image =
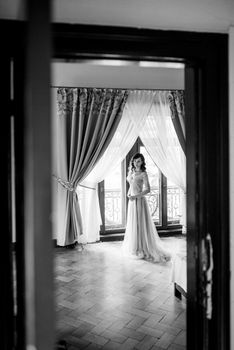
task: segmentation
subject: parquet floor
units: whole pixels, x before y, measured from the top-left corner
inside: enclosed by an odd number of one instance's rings
[[[56,310],[57,318],[56,327],[58,339],[66,339],[69,350],[80,349],[105,349],[109,350],[116,349],[126,350],[131,349],[150,350],[186,350],[186,299],[181,301],[173,296],[173,285],[171,281],[171,263],[157,264],[141,260],[135,260],[122,257],[120,252],[121,242],[103,242],[86,245],[82,252],[78,249],[70,250],[59,248],[55,248],[55,278]],[[165,243],[170,246],[179,242],[174,238],[167,238]]]

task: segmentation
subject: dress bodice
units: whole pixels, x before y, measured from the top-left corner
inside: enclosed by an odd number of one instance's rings
[[[127,179],[130,185],[129,192],[132,195],[136,195],[142,192],[144,186],[145,188],[149,187],[148,180],[148,176],[146,172],[142,172],[138,174],[136,173],[132,173],[128,175]]]

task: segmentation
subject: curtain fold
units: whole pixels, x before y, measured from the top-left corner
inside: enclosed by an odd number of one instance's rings
[[[110,89],[64,88],[58,88],[57,93],[58,127],[59,148],[58,153],[58,166],[56,178],[60,186],[58,186],[58,229],[57,244],[63,246],[72,244],[78,241],[79,236],[83,234],[83,230],[79,202],[76,190],[78,184],[88,175],[107,148],[113,136],[120,121],[128,94],[126,90]]]
[[[186,212],[185,208],[186,198],[186,158],[179,141],[174,127],[172,121],[170,107],[168,101],[168,91],[158,91],[149,114],[146,119],[144,127],[140,129],[139,135],[148,152],[155,163],[167,178],[183,191],[182,200],[182,210],[181,215],[182,217],[183,231],[186,231],[185,223],[186,221]]]
[[[144,126],[139,132],[140,137],[151,157],[165,176],[184,191],[186,188],[186,159],[184,153],[183,153],[171,119],[171,114],[169,105],[167,99],[167,91],[158,91],[158,92]]]
[[[101,219],[97,189],[98,182],[100,182],[113,171],[118,164],[125,158],[139,135],[148,152],[155,163],[165,175],[170,180],[181,189],[182,195],[182,199],[181,222],[183,226],[183,231],[186,232],[186,160],[173,125],[167,91],[130,91],[122,116],[121,120],[111,141],[108,147],[94,168],[81,184],[90,188],[79,187],[78,191],[79,193],[82,217],[84,222],[85,232],[80,238],[80,242],[85,243],[99,240],[99,234]],[[90,225],[90,219],[87,215],[87,205],[92,215],[92,225]]]
[[[174,127],[181,146],[185,154],[186,152],[185,145],[186,145],[185,118],[184,96],[184,91],[180,90],[176,90],[174,91],[170,91],[167,96],[168,96],[168,99],[171,112],[171,116]]]

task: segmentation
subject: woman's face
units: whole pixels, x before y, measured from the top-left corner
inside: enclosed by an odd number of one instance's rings
[[[140,169],[140,168],[142,164],[143,163],[141,158],[136,158],[138,159],[134,159],[134,164],[135,168]]]

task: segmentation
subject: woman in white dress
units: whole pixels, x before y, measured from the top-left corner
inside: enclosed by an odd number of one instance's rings
[[[150,187],[144,157],[141,153],[137,153],[131,158],[127,179],[130,185],[128,193],[129,200],[128,205],[127,224],[122,248],[125,255],[135,256],[135,257],[152,260],[156,262],[163,262],[171,260],[171,254],[163,247],[163,243],[158,235],[155,225],[151,216],[145,195],[150,192]]]

